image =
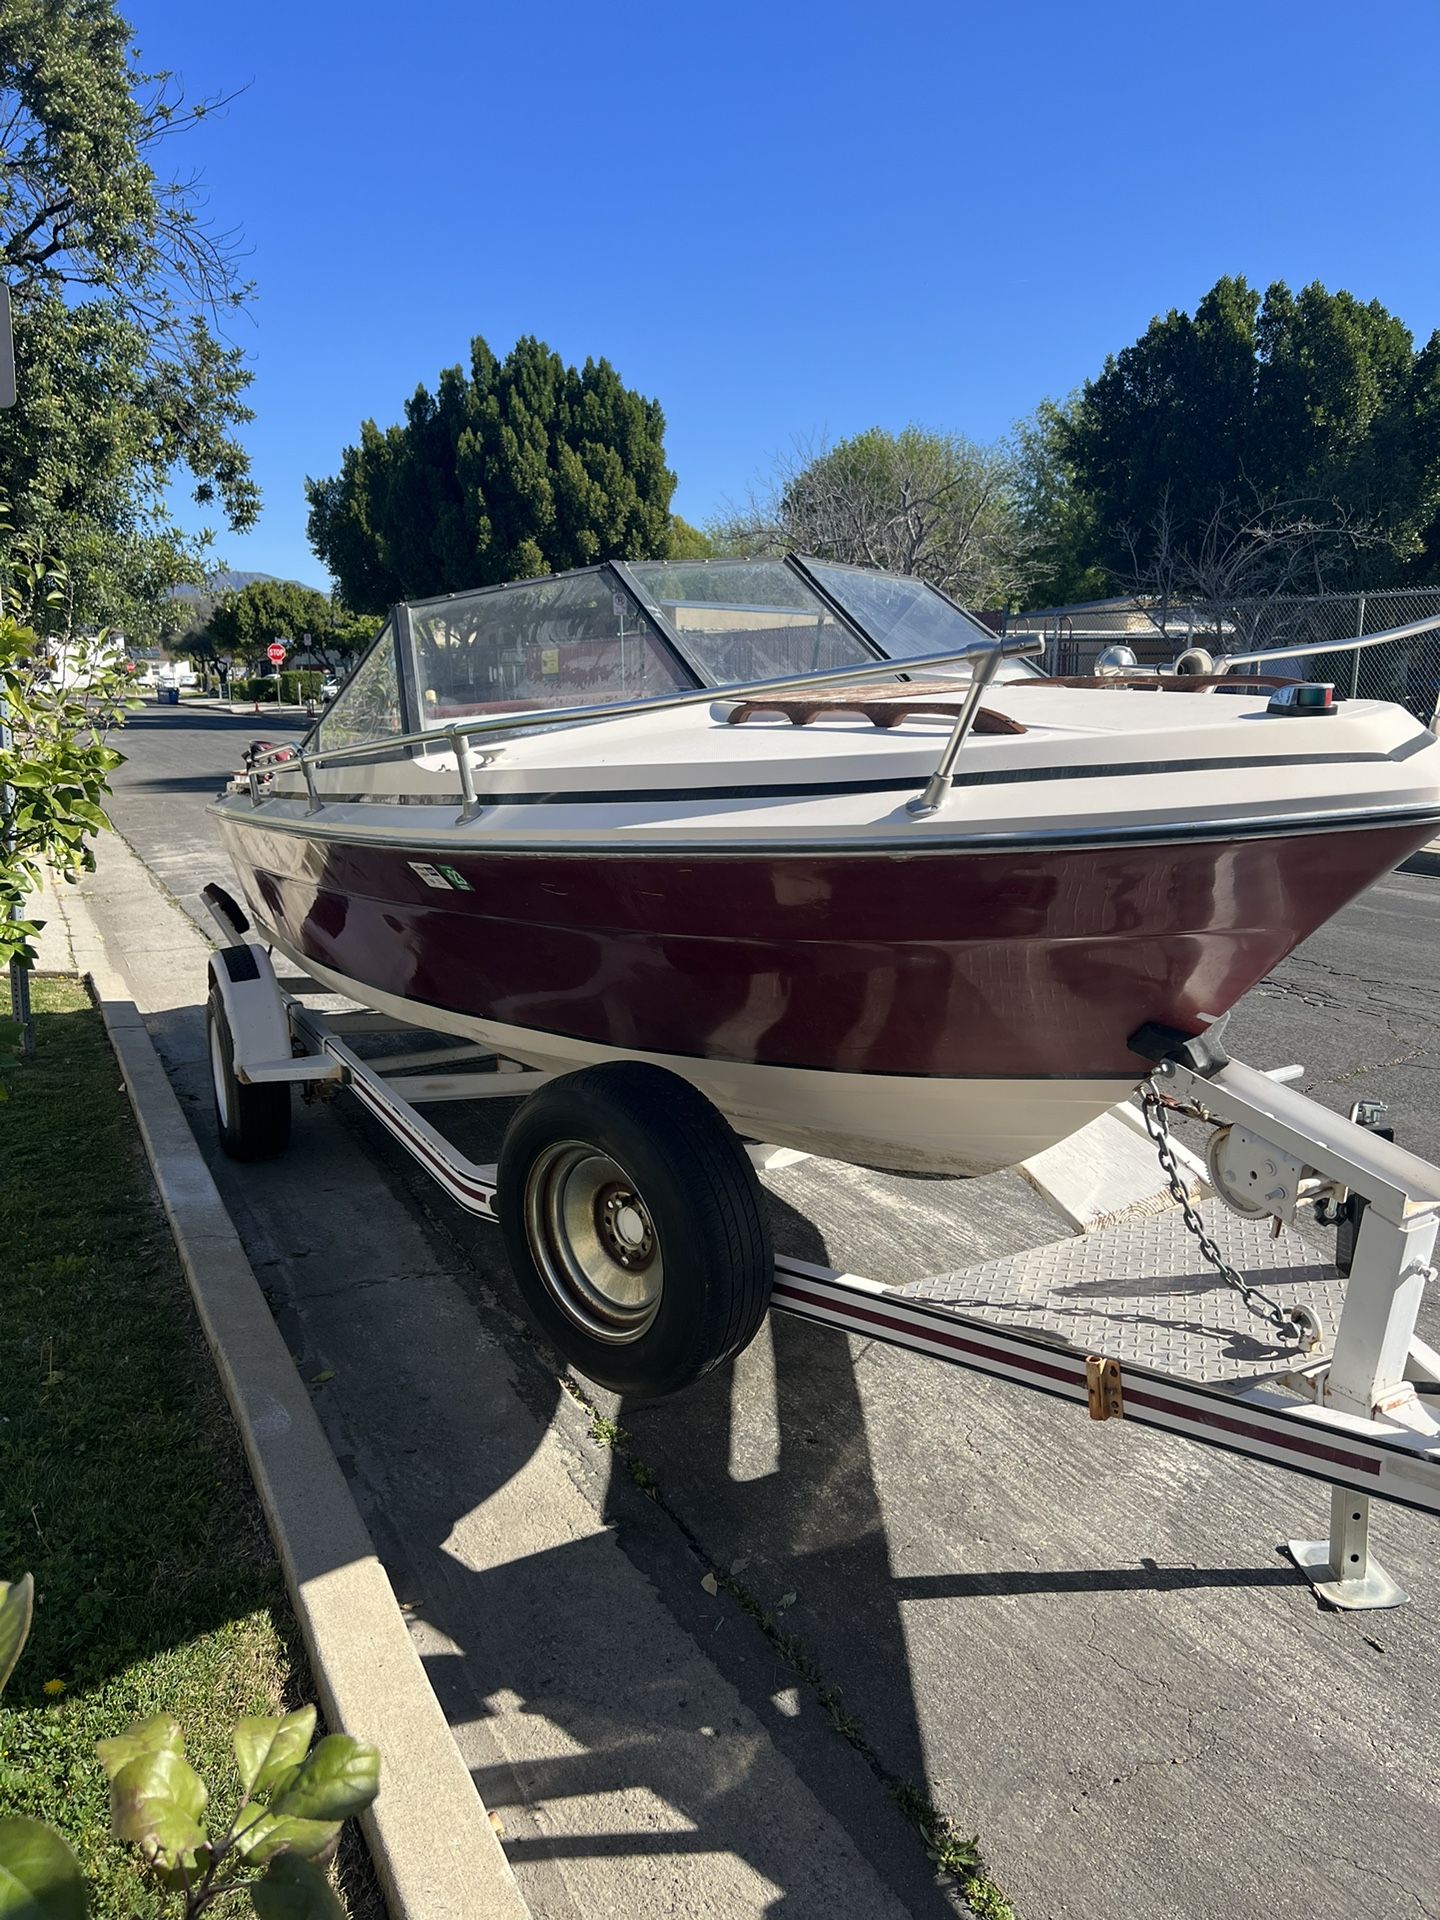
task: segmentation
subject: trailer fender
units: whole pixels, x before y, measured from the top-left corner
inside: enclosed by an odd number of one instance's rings
[[[268,954],[260,945],[250,942],[222,948],[210,957],[209,969],[213,990],[220,996],[232,1040],[235,1078],[243,1084],[312,1079],[325,1076],[323,1063],[294,1057],[284,1000]]]

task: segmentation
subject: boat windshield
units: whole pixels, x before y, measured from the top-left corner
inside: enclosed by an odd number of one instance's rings
[[[634,599],[605,568],[521,583],[416,606],[411,611],[419,723],[426,727],[480,714],[624,701],[683,690],[692,683]]]
[[[417,602],[397,611],[320,722],[316,738],[321,751],[356,746],[488,714],[613,704],[706,687],[724,687],[842,668],[906,661],[921,654],[955,651],[992,636],[922,581],[826,563],[738,559],[605,563],[580,571]]]
[[[723,559],[691,562],[628,562],[627,570],[671,624],[702,684],[720,686],[742,684],[788,675],[863,664],[876,656],[783,560]]]
[[[336,750],[399,735],[405,728],[398,669],[396,637],[393,622],[388,620],[378,637],[325,714],[316,731],[315,744],[323,750]]]
[[[896,660],[993,642],[994,635],[919,577],[881,573],[853,566],[806,558],[801,564],[871,638],[887,657]]]

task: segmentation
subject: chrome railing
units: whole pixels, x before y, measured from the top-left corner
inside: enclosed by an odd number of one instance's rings
[[[417,746],[435,747],[443,743],[455,755],[462,793],[462,818],[472,818],[482,805],[476,794],[469,742],[502,733],[594,723],[635,714],[659,712],[808,688],[840,686],[979,660],[971,687],[987,685],[1004,658],[1031,656],[1043,648],[1042,638],[1029,635],[999,636],[991,647],[972,642],[957,650],[893,660],[872,659],[862,665],[780,677],[764,681],[686,690],[682,692],[565,709],[545,709],[480,716],[454,724],[297,754],[292,747],[276,747],[255,758],[248,768],[250,796],[257,805],[262,798],[260,782],[268,773],[297,769],[304,778],[311,812],[324,804],[313,778],[318,768],[373,760]],[[942,756],[942,767],[952,766],[978,703],[978,694],[964,706]]]
[[[1434,615],[1398,627],[1370,634],[1335,640],[1296,644],[1292,646],[1267,648],[1241,653],[1224,653],[1217,656],[1217,665],[1253,664],[1271,659],[1306,657],[1350,652],[1411,638],[1440,628],[1440,615]]]

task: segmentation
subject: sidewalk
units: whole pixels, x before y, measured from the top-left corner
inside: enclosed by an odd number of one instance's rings
[[[305,703],[286,703],[245,700],[233,700],[211,695],[202,695],[181,700],[177,712],[199,709],[238,715],[248,714],[263,718],[267,715],[301,720],[317,717],[322,708],[317,704],[313,710]]]

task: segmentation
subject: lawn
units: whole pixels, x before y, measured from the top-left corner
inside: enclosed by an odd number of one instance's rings
[[[37,1050],[32,1060],[5,1064],[0,1112],[0,1579],[34,1572],[37,1594],[33,1634],[0,1706],[0,1811],[40,1816],[67,1834],[93,1882],[93,1920],[133,1920],[172,1911],[152,1894],[132,1851],[109,1839],[107,1790],[93,1745],[138,1717],[170,1710],[186,1727],[189,1751],[222,1813],[239,1797],[228,1733],[237,1716],[284,1711],[310,1696],[310,1682],[272,1548],[143,1157],[101,1019],[76,980],[35,980]],[[353,1911],[380,1912],[361,1848],[347,1845]]]

